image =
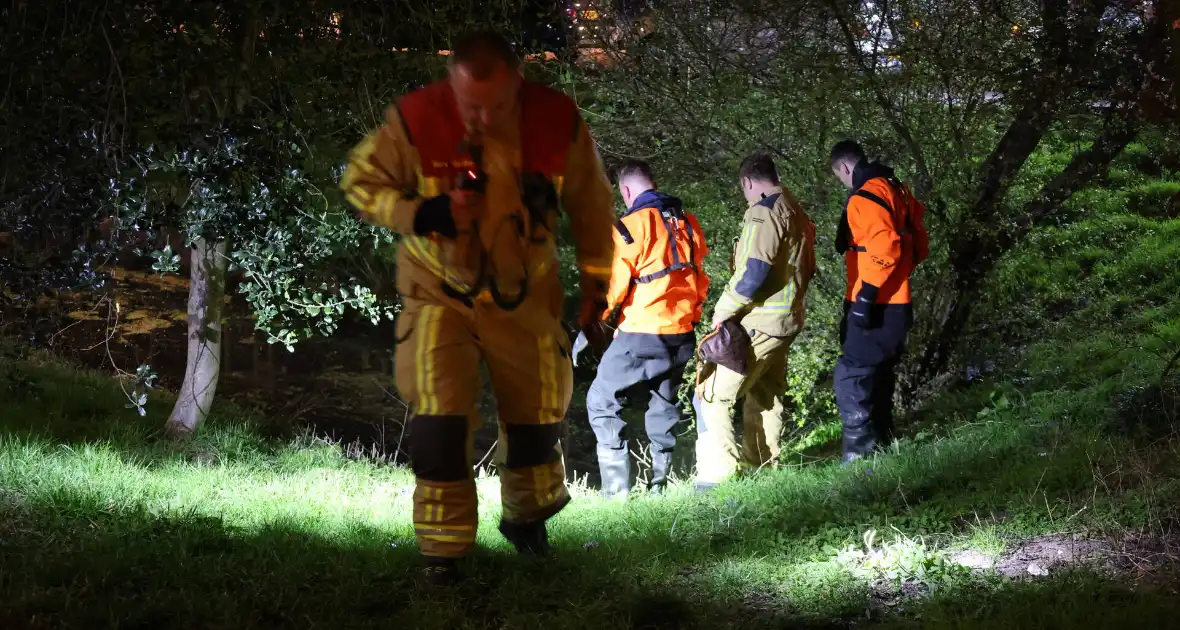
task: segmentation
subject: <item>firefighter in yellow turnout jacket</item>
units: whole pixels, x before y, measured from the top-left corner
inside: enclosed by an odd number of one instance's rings
[[[409,450],[416,481],[413,516],[419,548],[427,559],[426,576],[431,582],[449,582],[457,576],[455,560],[473,551],[477,526],[477,496],[473,473],[473,432],[482,423],[474,408],[481,387],[480,362],[486,364],[499,409],[502,516],[499,531],[523,553],[544,554],[549,550],[545,522],[570,502],[559,440],[573,385],[569,337],[561,323],[563,290],[558,277],[555,236],[558,208],[571,217],[581,278],[583,326],[601,320],[612,261],[613,193],[586,127],[571,99],[546,87],[524,81],[515,51],[498,35],[481,32],[467,35],[455,45],[448,78],[406,95],[388,110],[387,122],[355,149],[341,186],[363,217],[400,233],[397,285],[404,304],[397,323],[396,386],[413,408]]]
[[[752,467],[773,466],[777,461],[785,411],[782,399],[785,390],[789,347],[804,325],[804,296],[815,269],[815,226],[792,195],[780,182],[773,161],[766,155],[753,155],[743,162],[739,175],[747,201],[752,204],[745,213],[742,230],[733,255],[733,274],[714,310],[713,328],[727,320],[736,318],[751,338],[751,360],[745,375],[716,364],[702,365],[694,398],[698,427],[696,488],[701,492],[724,481],[736,473],[740,462]],[[743,445],[740,453],[733,426],[733,411],[739,399],[743,399]]]

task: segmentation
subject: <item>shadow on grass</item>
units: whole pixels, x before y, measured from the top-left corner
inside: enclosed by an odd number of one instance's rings
[[[412,545],[390,539],[389,533],[358,523],[341,536],[327,537],[276,523],[252,532],[228,527],[218,519],[197,517],[154,517],[145,513],[109,513],[100,505],[79,500],[67,506],[9,506],[0,513],[0,627],[18,629],[80,627],[141,628],[627,628],[777,628],[807,630],[850,627],[850,620],[804,621],[790,618],[791,602],[704,593],[681,585],[673,576],[654,582],[637,580],[629,565],[561,544],[553,559],[540,563],[504,553],[483,551],[469,562],[471,580],[451,591],[431,589],[417,581],[417,554]],[[887,620],[885,628],[1078,628],[1165,627],[1180,611],[1176,598],[1154,592],[1139,592],[1080,572],[1037,583],[1013,583],[984,592],[969,585],[944,590],[909,610],[919,616]],[[618,545],[642,545],[643,541],[613,541]]]
[[[112,627],[125,628],[597,628],[616,627],[649,628],[744,627],[825,628],[839,625],[769,623],[760,611],[749,610],[742,600],[699,599],[659,584],[636,584],[624,566],[615,566],[577,550],[561,549],[550,561],[540,562],[496,551],[482,551],[468,561],[469,580],[452,590],[427,587],[418,578],[419,557],[411,541],[397,540],[387,532],[359,523],[340,536],[330,537],[275,523],[253,531],[236,529],[210,517],[159,517],[137,512],[110,513],[100,505],[74,496],[51,506],[9,505],[0,515],[0,628]]]

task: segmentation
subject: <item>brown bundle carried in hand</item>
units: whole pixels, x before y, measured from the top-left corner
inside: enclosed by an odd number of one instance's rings
[[[747,332],[737,320],[732,319],[725,321],[717,328],[705,336],[701,341],[698,348],[698,353],[701,360],[723,366],[743,376],[747,374],[750,358],[751,341]]]

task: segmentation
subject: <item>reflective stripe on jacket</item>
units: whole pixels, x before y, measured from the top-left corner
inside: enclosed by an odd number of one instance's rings
[[[779,188],[749,208],[745,214],[742,233],[736,242],[731,263],[733,274],[715,308],[714,321],[739,317],[746,330],[757,330],[772,336],[781,337],[797,334],[805,324],[805,294],[816,267],[815,252],[815,225],[788,189]]]

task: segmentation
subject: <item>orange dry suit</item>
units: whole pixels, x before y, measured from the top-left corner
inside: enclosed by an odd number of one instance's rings
[[[844,436],[844,456],[847,461],[892,442],[893,430],[892,410],[896,367],[901,357],[912,320],[910,276],[917,265],[929,256],[929,237],[922,221],[925,208],[894,175],[893,170],[883,165],[862,160],[853,171],[853,189],[837,233],[837,249],[845,255],[847,285],[844,320],[841,329],[843,355],[838,360],[834,375],[837,404],[841,412]]]
[[[504,524],[544,523],[570,501],[559,440],[573,385],[568,336],[561,323],[563,292],[559,279],[555,245],[559,210],[569,215],[584,295],[604,301],[612,257],[612,192],[586,126],[570,97],[530,81],[522,85],[516,113],[503,127],[487,131],[475,146],[468,137],[448,82],[430,84],[401,98],[387,113],[387,122],[355,148],[341,186],[360,213],[402,235],[397,257],[397,284],[404,303],[397,322],[396,385],[413,409],[409,452],[416,479],[413,519],[421,552],[432,557],[459,557],[473,549],[477,525],[477,498],[473,470],[473,433],[482,423],[475,409],[483,386],[479,363],[485,363],[498,406],[500,433],[496,461],[500,466]],[[450,215],[447,193],[459,185],[481,190],[468,225],[438,219]]]
[[[854,191],[848,200],[837,236],[836,250],[845,256],[847,283],[845,301],[854,302],[863,291],[872,304],[911,304],[910,277],[917,265],[929,255],[929,238],[922,219],[926,209],[894,175],[892,169],[876,163],[863,162],[854,172]],[[857,183],[857,174],[864,180]]]
[[[680,199],[651,189],[640,194],[615,225],[616,256],[609,290],[607,319],[618,326],[617,333],[601,359],[597,374],[588,391],[586,405],[590,423],[597,437],[597,450],[603,494],[614,498],[629,493],[631,468],[626,426],[621,416],[623,393],[639,385],[647,392],[645,427],[650,441],[651,473],[647,483],[653,489],[666,485],[676,441],[675,428],[681,418],[678,390],[695,347],[694,327],[698,323],[710,281],[701,266],[708,250],[701,227],[695,216],[683,209]]]

